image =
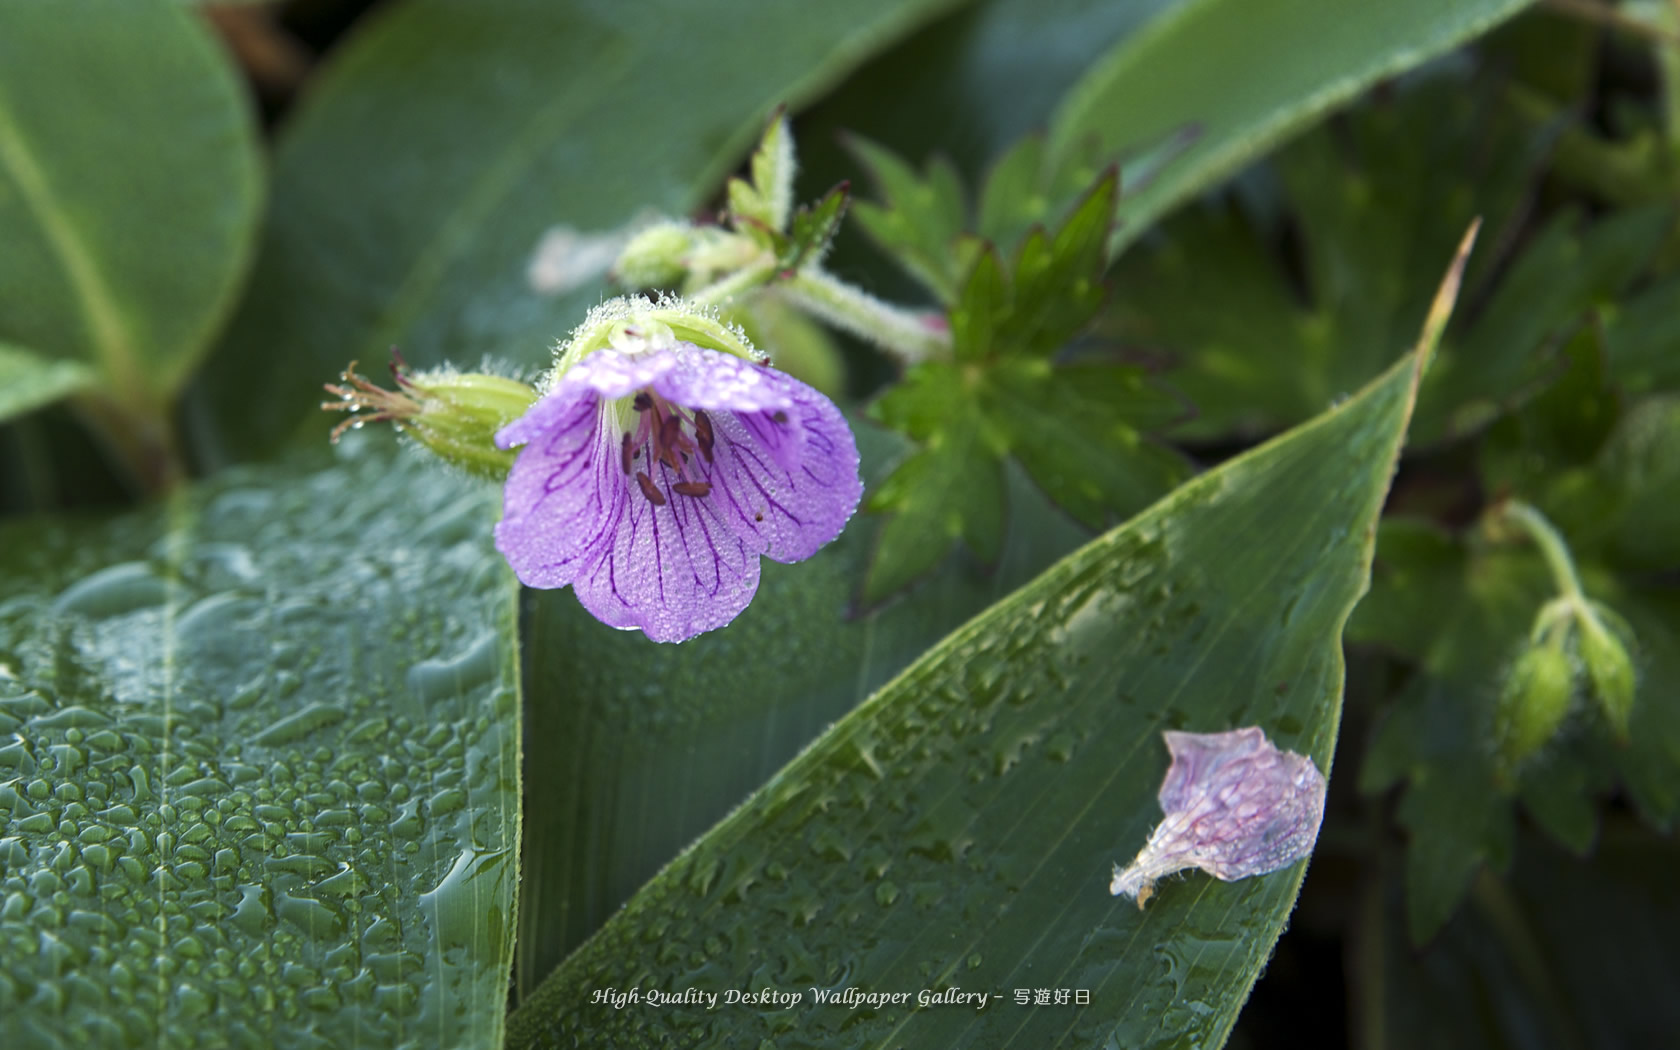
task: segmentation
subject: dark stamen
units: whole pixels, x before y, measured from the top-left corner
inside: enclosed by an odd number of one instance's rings
[[[649,395],[645,392],[641,392],[636,394],[633,400],[633,408],[639,412],[645,412],[652,408],[652,401]]]
[[[711,486],[706,482],[689,482],[685,481],[672,484],[672,491],[686,496],[703,497],[709,493]]]
[[[627,476],[631,471],[631,465],[633,456],[632,437],[627,431],[623,436],[621,447],[621,460],[623,471]]]
[[[778,410],[771,415],[772,420],[778,424],[782,424],[788,422],[788,416],[786,411]]]
[[[673,450],[678,448],[682,436],[680,419],[673,415],[665,418],[660,425],[658,443],[664,450]]]
[[[666,504],[665,496],[660,492],[646,472],[638,471],[636,477],[640,489],[649,502],[657,506]]]
[[[700,451],[707,463],[712,463],[714,458],[713,449],[715,439],[710,419],[703,410],[696,410],[694,420],[696,437]]]

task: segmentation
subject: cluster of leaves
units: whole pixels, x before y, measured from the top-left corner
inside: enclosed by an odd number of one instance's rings
[[[1069,347],[1098,314],[1105,300],[1104,270],[1120,190],[1117,170],[1106,170],[1068,211],[1053,233],[1042,226],[1080,185],[1079,168],[1062,164],[1063,175],[1044,176],[1048,161],[1042,141],[1028,137],[997,162],[980,196],[971,231],[962,185],[949,165],[934,161],[924,177],[881,147],[858,142],[857,152],[876,174],[885,202],[858,206],[859,220],[885,250],[934,295],[948,314],[951,359],[916,363],[869,411],[874,418],[920,443],[869,498],[869,509],[890,514],[863,589],[866,601],[876,601],[932,569],[958,539],[985,563],[995,562],[1002,547],[1006,508],[1005,463],[1011,455],[1054,502],[1092,529],[1147,505],[1187,475],[1183,457],[1144,437],[1183,411],[1175,397],[1148,384],[1141,368],[1089,355],[1070,356]]]
[[[1107,260],[1166,213],[1371,83],[1452,47],[1521,8],[1522,0],[1351,0],[1334,22],[1292,0],[1208,0],[1180,6],[993,0],[951,14],[942,0],[761,6],[662,0],[632,27],[525,0],[401,0],[342,43],[264,157],[229,53],[191,5],[164,0],[65,0],[10,10],[0,44],[0,478],[3,497],[35,512],[89,486],[84,447],[66,441],[65,399],[154,505],[79,521],[21,514],[0,532],[0,1041],[10,1045],[512,1044],[1133,1045],[1224,1040],[1294,905],[1304,867],[1228,886],[1198,877],[1165,885],[1144,913],[1105,894],[1108,875],[1156,820],[1162,730],[1257,725],[1328,770],[1342,714],[1342,628],[1368,579],[1377,519],[1416,403],[1431,439],[1477,434],[1474,479],[1538,505],[1567,534],[1589,592],[1623,614],[1639,644],[1629,746],[1598,730],[1581,676],[1561,731],[1516,778],[1513,798],[1571,850],[1592,841],[1594,797],[1614,781],[1658,825],[1677,809],[1672,716],[1649,698],[1674,679],[1674,248],[1622,210],[1526,234],[1517,200],[1546,155],[1555,181],[1617,206],[1666,200],[1671,160],[1564,120],[1541,92],[1488,115],[1406,126],[1447,144],[1424,159],[1392,146],[1352,164],[1328,132],[1306,140],[1283,214],[1313,213],[1313,312],[1296,308],[1257,217],[1185,255],[1199,212],[1121,260],[1114,298],[1103,296]],[[806,565],[767,567],[758,601],[726,631],[659,652],[587,619],[568,594],[519,594],[488,542],[495,495],[358,434],[326,458],[320,381],[399,342],[417,367],[494,355],[535,368],[601,286],[545,295],[523,277],[546,227],[616,238],[647,208],[686,215],[711,199],[776,101],[801,107],[838,82],[808,133],[836,114],[917,157],[961,115],[985,124],[974,166],[913,169],[882,148],[858,146],[887,198],[855,214],[947,314],[950,358],[918,363],[872,410],[898,432],[859,429],[871,505],[890,514],[878,543],[857,527]],[[1406,693],[1386,700],[1366,784],[1409,783],[1414,931],[1428,933],[1484,858],[1511,854],[1511,808],[1486,745],[1509,654],[1554,588],[1535,553],[1505,539],[1391,520],[1356,634],[1408,658]],[[592,1004],[593,991],[632,984],[670,990],[1087,986],[1086,1010],[630,1010]],[[846,203],[843,189],[796,214],[768,149],[726,190],[733,228],[786,272],[820,264]],[[1417,402],[1428,348],[1390,368],[1472,211],[1524,248],[1477,264],[1470,315]],[[1166,347],[1188,364],[1168,376],[1201,413],[1173,433],[1197,438],[1304,425],[1196,479],[1093,543],[1085,530],[1136,510],[1183,478],[1189,463],[1158,441],[1185,402],[1101,348],[1118,340]],[[781,350],[819,330],[769,296],[744,317]],[[871,54],[934,85],[879,106],[882,78],[845,76]],[[1508,893],[1488,875],[1471,884],[1473,916],[1513,942]],[[962,192],[987,154],[1049,117],[1049,132],[1002,155],[971,212]],[[1485,175],[1505,211],[1434,189],[1433,172]],[[1512,892],[1545,901],[1598,884],[1577,865],[1555,883],[1516,878]],[[217,6],[227,34],[273,32],[268,8]],[[876,599],[927,574],[903,600],[849,616],[859,586]],[[959,537],[997,571],[943,557]],[[1177,336],[1220,314],[1211,343]]]
[[[1377,695],[1379,725],[1361,769],[1360,787],[1373,797],[1406,783],[1396,816],[1411,838],[1405,867],[1410,937],[1421,945],[1441,931],[1485,864],[1504,872],[1513,862],[1518,804],[1547,836],[1578,856],[1592,850],[1601,818],[1599,801],[1618,787],[1650,826],[1667,830],[1680,810],[1680,720],[1664,700],[1680,681],[1680,613],[1670,573],[1680,563],[1673,458],[1680,448],[1675,402],[1676,198],[1672,192],[1632,194],[1591,216],[1568,188],[1576,168],[1561,158],[1583,148],[1580,116],[1565,109],[1512,57],[1517,42],[1494,40],[1483,65],[1436,70],[1310,133],[1272,158],[1248,193],[1209,203],[1175,218],[1116,265],[1117,282],[1138,294],[1120,298],[1100,323],[1103,333],[1155,358],[1197,411],[1175,434],[1201,442],[1265,432],[1309,416],[1373,374],[1430,291],[1429,271],[1471,215],[1483,216],[1483,245],[1467,279],[1468,309],[1447,330],[1440,363],[1425,383],[1413,437],[1435,450],[1401,486],[1400,506],[1381,527],[1373,588],[1349,627],[1349,639],[1376,644],[1402,662],[1397,688]],[[1629,725],[1605,711],[1591,655],[1573,643],[1559,649],[1555,682],[1537,672],[1536,617],[1558,594],[1558,581],[1535,546],[1498,525],[1505,500],[1531,502],[1566,536],[1582,580],[1630,651],[1637,684]],[[1570,95],[1590,81],[1590,32],[1556,21],[1523,29],[1525,46],[1565,59],[1541,71]],[[1510,720],[1519,696],[1545,709],[1517,740]],[[1653,186],[1672,147],[1651,156]],[[1231,309],[1206,309],[1215,288]]]

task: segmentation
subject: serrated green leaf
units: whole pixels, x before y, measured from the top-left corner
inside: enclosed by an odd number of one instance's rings
[[[62,3],[11,5],[0,41],[0,245],[0,339],[88,370],[109,398],[141,416],[157,419],[208,348],[242,281],[262,199],[254,120],[231,64],[198,17],[162,0],[66,0]]]
[[[1188,464],[1176,453],[1145,438],[1142,431],[1174,417],[1182,409],[1176,400],[1150,388],[1136,367],[1087,363],[1053,368],[1000,367],[989,373],[982,408],[988,423],[1007,437],[1009,450],[1056,504],[1091,528],[1100,528],[1158,499],[1189,473]]]
[[[792,217],[788,232],[787,244],[778,261],[783,270],[791,270],[814,260],[821,260],[826,253],[844,217],[849,199],[849,185],[842,183],[833,188],[813,205],[801,207]]]
[[[1473,324],[1454,343],[1426,384],[1426,403],[1436,406],[1419,414],[1418,433],[1422,441],[1465,433],[1538,386],[1548,360],[1534,351],[1549,338],[1562,334],[1587,311],[1621,293],[1644,268],[1664,236],[1666,208],[1647,208],[1620,212],[1581,230],[1578,216],[1562,214],[1546,225],[1512,267]]]
[[[932,442],[907,456],[868,499],[868,508],[892,514],[881,531],[863,587],[864,602],[875,604],[930,571],[943,560],[954,543],[960,541],[984,563],[994,563],[1000,552],[1007,513],[1003,464],[980,431],[980,423],[972,417],[942,430]]]
[[[959,298],[953,303],[949,316],[953,356],[959,361],[981,362],[991,357],[1011,312],[1013,296],[1008,275],[995,248],[985,245],[979,248],[963,282]]]
[[[10,743],[0,750],[0,1025],[10,1046],[237,1046],[404,1045],[499,1047],[512,945],[519,779],[513,583],[488,541],[492,493],[448,478],[410,458],[392,459],[390,444],[354,441],[337,464],[315,455],[285,466],[235,471],[178,495],[166,506],[100,524],[40,521],[5,526],[0,539],[0,717]]]
[[[1166,765],[1161,728],[1212,730],[1253,723],[1327,767],[1334,746],[1342,683],[1340,629],[1366,581],[1372,529],[1404,434],[1419,362],[1409,359],[1344,407],[1183,487],[1148,513],[1080,550],[942,643],[831,731],[641,891],[513,1014],[509,1046],[561,1045],[574,1040],[756,1045],[762,1039],[865,1046],[1144,1045],[1160,1034],[1216,1045],[1224,1039],[1290,910],[1304,867],[1228,885],[1198,875],[1163,886],[1144,912],[1106,893],[1111,863],[1129,858],[1160,816],[1155,794]],[[993,1001],[982,1011],[886,1005],[868,1013],[812,1004],[812,989],[935,989],[959,985],[1007,999],[1012,986],[1086,987],[1092,1004],[1075,1015]],[[744,985],[804,993],[791,1009],[718,1013],[690,1007],[622,1011],[590,1003],[589,989],[635,987],[722,991]]]
[[[1106,292],[1101,279],[1106,266],[1105,246],[1119,192],[1118,173],[1112,170],[1099,179],[1052,238],[1041,232],[1030,233],[1021,246],[1011,269],[1013,303],[996,337],[1006,352],[1044,357],[1056,352],[1090,323],[1101,306]]]
[[[0,343],[0,421],[40,408],[95,384],[99,379],[93,370],[72,360],[52,359],[15,347]]]
[[[944,304],[955,301],[962,272],[956,267],[951,247],[966,227],[966,204],[960,179],[947,160],[933,159],[924,177],[892,152],[854,135],[847,138],[848,149],[868,168],[883,198],[883,203],[860,202],[853,211],[858,223],[892,259]]]
[[[1410,69],[1520,11],[1525,0],[1425,0],[1399,5],[1382,0],[1358,0],[1340,5],[1333,14],[1296,0],[1193,0],[1157,17],[1148,30],[1127,36],[1074,86],[1056,113],[1049,138],[1052,156],[1063,157],[1094,140],[1109,156],[1172,143],[1189,128],[1195,138],[1141,186],[1133,179],[1110,247],[1116,250],[1135,239],[1160,216],[1377,80]],[[1290,61],[1276,60],[1283,52],[1295,57]]]
[[[645,209],[687,215],[706,201],[764,129],[764,115],[776,102],[797,106],[816,96],[852,67],[958,0],[848,0],[839,4],[757,7],[748,15],[724,0],[660,0],[633,17],[539,0],[410,0],[371,22],[338,49],[286,126],[276,149],[273,201],[249,295],[208,370],[201,444],[212,461],[274,447],[312,418],[315,389],[350,359],[376,360],[397,343],[415,366],[478,361],[486,352],[527,367],[548,364],[549,349],[601,295],[601,281],[584,274],[565,292],[538,293],[526,273],[547,231],[563,226],[582,236],[614,237]]]

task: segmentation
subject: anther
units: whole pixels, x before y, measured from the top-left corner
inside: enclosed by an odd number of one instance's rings
[[[621,460],[623,472],[627,475],[631,472],[631,467],[633,455],[631,434],[627,432],[623,434],[621,448]]]
[[[665,418],[660,424],[659,444],[663,449],[672,450],[678,448],[681,437],[681,423],[677,416],[673,415]]]
[[[788,416],[786,412],[781,410],[777,410],[770,416],[775,423],[782,424],[788,422]]]
[[[701,453],[707,463],[712,463],[714,458],[713,449],[715,439],[710,419],[703,410],[696,410],[694,419],[695,433]]]
[[[645,412],[652,408],[652,401],[649,395],[645,392],[641,392],[636,394],[633,400],[633,408],[639,412]]]
[[[636,475],[637,482],[642,492],[649,502],[655,505],[665,505],[667,501],[664,496],[657,488],[646,472],[638,471]]]
[[[672,491],[686,496],[699,497],[707,496],[712,486],[706,482],[690,482],[686,481],[672,484]]]

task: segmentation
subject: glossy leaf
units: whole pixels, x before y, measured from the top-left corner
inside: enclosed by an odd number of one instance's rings
[[[97,381],[96,373],[85,366],[70,360],[45,358],[25,350],[0,343],[0,422],[52,403],[78,390],[87,388]]]
[[[544,233],[561,226],[583,236],[617,237],[646,209],[681,215],[699,206],[758,137],[775,103],[799,104],[826,88],[864,58],[951,4],[952,0],[858,0],[817,6],[663,0],[628,18],[616,7],[510,0],[464,5],[452,0],[412,0],[374,21],[340,50],[285,128],[275,156],[274,198],[249,296],[211,365],[204,390],[209,423],[200,437],[210,453],[227,456],[275,446],[310,416],[312,391],[351,359],[374,360],[396,343],[416,366],[475,361],[487,353],[526,366],[546,365],[550,348],[600,296],[600,275],[581,274],[563,294],[537,291],[526,273]],[[238,395],[255,384],[265,392],[258,400]]]
[[[0,245],[0,338],[91,371],[110,398],[148,415],[158,415],[210,345],[242,282],[262,196],[254,120],[231,64],[194,13],[162,0],[68,0],[56,4],[9,4],[0,38]]]
[[[1354,0],[1331,11],[1299,0],[1189,0],[1118,44],[1072,88],[1054,117],[1050,139],[1053,154],[1065,158],[1093,144],[1107,156],[1133,156],[1134,166],[1159,168],[1147,179],[1131,178],[1111,247],[1116,249],[1135,239],[1166,211],[1224,177],[1378,79],[1400,73],[1488,29],[1525,6],[1525,0],[1423,0],[1399,5],[1383,0]]]
[[[870,564],[880,530],[861,517],[811,560],[791,567],[767,562],[753,604],[729,627],[676,646],[651,647],[633,634],[603,630],[569,592],[528,592],[523,626],[528,739],[540,741],[545,760],[527,764],[517,987],[522,997],[623,905],[642,884],[837,720],[948,632],[1089,538],[1012,470],[1005,470],[1010,518],[995,566],[952,557],[906,594],[866,612],[855,609],[858,586]],[[907,449],[903,439],[875,426],[856,427],[866,484],[873,490]]]
[[[513,934],[519,777],[513,581],[488,541],[494,496],[370,442],[347,442],[345,458],[229,472],[156,509],[101,524],[41,521],[8,525],[0,535],[0,755],[0,1026],[12,1046],[153,1046],[182,1039],[215,1046],[405,1045],[499,1047]]]
[[[1107,894],[1112,862],[1129,858],[1160,814],[1154,797],[1166,765],[1161,729],[1216,730],[1255,723],[1327,768],[1335,739],[1342,685],[1341,626],[1365,585],[1373,528],[1410,414],[1418,361],[1409,358],[1351,402],[1293,433],[1191,482],[1128,524],[1080,550],[948,638],[838,725],[659,875],[511,1016],[510,1046],[565,1045],[575,1041],[883,1046],[1221,1043],[1290,910],[1305,865],[1230,885],[1195,876],[1165,885],[1144,912]],[[607,988],[798,990],[806,998],[789,1009],[625,1009],[590,1004],[592,991]],[[984,1009],[895,1005],[855,1010],[812,1004],[813,989],[932,990],[955,987],[998,995]],[[1087,988],[1092,1006],[1082,1010],[1014,1006],[1012,988]]]

